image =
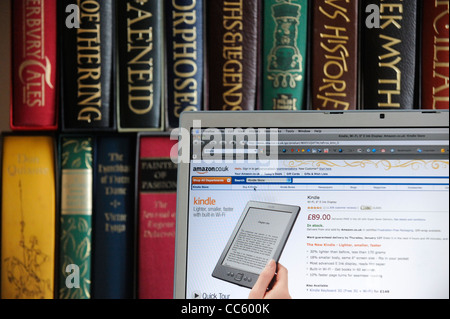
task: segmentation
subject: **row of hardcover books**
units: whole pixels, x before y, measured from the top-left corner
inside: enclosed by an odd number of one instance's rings
[[[45,0],[37,1],[13,0],[12,4],[13,48],[11,127],[15,130],[46,130],[61,128],[64,132],[86,130],[159,131],[178,126],[181,112],[188,110],[308,110],[396,109],[449,109],[449,6],[448,1],[422,0],[210,0],[142,0]]]
[[[177,166],[169,157],[176,142],[166,135],[157,136],[109,133],[90,135],[69,134],[56,136],[37,133],[5,133],[2,140],[1,253],[1,299],[41,299],[45,298],[80,299],[96,298],[105,299],[141,298],[146,299],[171,299],[173,295]]]

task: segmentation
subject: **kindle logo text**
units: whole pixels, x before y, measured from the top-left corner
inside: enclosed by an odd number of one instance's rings
[[[209,197],[206,199],[205,199],[194,197],[194,205],[209,206],[215,206],[216,204],[216,200],[210,197]]]

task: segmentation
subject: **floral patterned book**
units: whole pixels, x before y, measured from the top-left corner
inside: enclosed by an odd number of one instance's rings
[[[59,299],[91,299],[91,256],[92,234],[92,202],[93,170],[92,137],[73,137],[65,136],[60,139],[61,159],[61,207],[60,240],[59,252],[60,256],[59,273]]]

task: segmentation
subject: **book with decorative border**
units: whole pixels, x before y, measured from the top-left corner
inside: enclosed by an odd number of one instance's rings
[[[307,108],[307,94],[306,89],[308,49],[308,30],[310,27],[309,15],[310,9],[310,4],[308,0],[264,0],[263,53],[263,90],[262,94],[263,98],[263,104],[262,108],[265,110],[303,110]]]
[[[54,130],[58,128],[59,101],[58,96],[59,90],[57,48],[57,0],[28,1],[24,0],[13,0],[11,4],[12,38],[12,65],[10,117],[10,126],[13,131],[26,130],[31,131]]]
[[[94,140],[92,136],[68,135],[62,135],[59,139],[59,157],[61,174],[60,203],[60,240],[58,273],[59,279],[59,299],[91,299],[91,277],[93,198],[93,158]]]

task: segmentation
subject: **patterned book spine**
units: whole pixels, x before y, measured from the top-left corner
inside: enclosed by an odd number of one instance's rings
[[[361,60],[362,94],[361,109],[412,109],[419,105],[418,96],[418,64],[417,19],[418,13],[417,0],[391,0],[387,1],[377,0],[362,0],[362,16],[361,20],[362,28]],[[379,16],[379,27],[372,25],[373,20],[377,20]],[[374,8],[373,12],[369,8]]]
[[[422,58],[422,109],[449,109],[449,1],[427,0],[423,2],[423,7]]]
[[[115,128],[115,90],[113,86],[114,80],[114,26],[115,0],[64,0],[62,8],[63,13],[68,5],[78,5],[79,11],[79,28],[70,28],[66,26],[66,21],[62,19],[64,23],[61,27],[62,33],[62,83],[63,87],[62,98],[63,130],[111,130]]]
[[[95,197],[94,211],[95,221],[93,229],[93,235],[92,292],[93,298],[100,299],[133,299],[134,278],[133,265],[134,247],[133,243],[134,229],[134,202],[135,158],[136,138],[132,136],[99,136],[96,141],[96,169],[94,173]]]
[[[312,109],[317,110],[357,110],[358,82],[358,8],[359,0],[341,1],[315,0],[313,4],[313,46],[311,58],[312,75]]]
[[[54,298],[55,251],[55,226],[56,220],[55,195],[55,156],[54,139],[50,137],[38,136],[6,136],[3,143],[2,172],[2,188],[1,243],[1,299],[49,299]]]
[[[12,97],[11,128],[15,130],[42,130],[46,129],[54,131],[57,127],[57,42],[57,0],[30,1],[22,0],[13,0],[12,5],[13,32],[12,37],[13,74]]]
[[[162,72],[163,68],[163,4],[162,0],[141,1],[127,0],[118,1],[118,39],[119,61],[119,81],[120,101],[118,109],[119,115],[119,131],[154,131],[163,129],[162,84],[163,76]]]
[[[138,298],[143,299],[172,299],[173,293],[174,260],[175,250],[175,232],[177,169],[177,165],[171,161],[170,153],[176,142],[167,137],[141,137],[140,144],[139,190],[139,213],[138,288]]]
[[[203,94],[203,0],[179,0],[175,1],[165,1],[167,22],[166,28],[167,62],[167,93],[168,119],[169,127],[175,128],[179,126],[179,120],[180,116],[183,111],[197,111],[202,110]]]
[[[305,89],[307,50],[308,12],[308,0],[264,0],[263,57],[263,109],[270,110],[298,110],[305,109]]]
[[[60,242],[59,289],[59,299],[91,299],[91,261],[92,239],[92,222],[93,160],[92,138],[70,137],[62,137],[60,149],[61,155],[61,211]]]
[[[206,108],[210,110],[232,111],[247,110],[254,110],[257,104],[259,65],[259,48],[260,18],[261,0],[208,0],[205,4],[206,8],[207,30],[207,104]]]

